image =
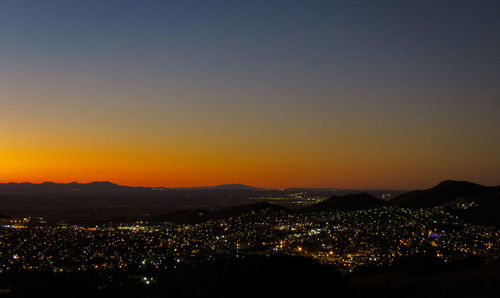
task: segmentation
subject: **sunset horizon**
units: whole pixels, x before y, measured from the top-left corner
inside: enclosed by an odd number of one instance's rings
[[[145,184],[141,183],[137,184],[129,183],[122,183],[117,181],[104,179],[102,180],[97,179],[83,180],[16,180],[0,180],[0,184],[21,184],[25,183],[34,184],[45,184],[49,183],[60,184],[69,184],[73,183],[80,184],[103,183],[108,183],[121,186],[132,187],[161,188],[170,188],[174,189],[189,188],[196,188],[211,187],[231,185],[241,185],[256,188],[275,190],[286,189],[328,189],[351,190],[366,190],[370,189],[375,190],[396,190],[400,191],[419,190],[433,187],[445,181],[465,181],[481,185],[492,187],[500,186],[500,183],[487,184],[472,180],[462,179],[444,179],[444,178],[421,186],[404,188],[390,187],[366,187],[362,186],[356,187],[341,187],[333,185],[293,185],[289,186],[283,185],[270,185],[272,186],[240,182],[242,181],[234,181],[216,182],[209,184],[196,184],[188,185],[182,184],[178,185],[166,184]]]
[[[0,181],[70,181],[112,180],[122,184],[189,186],[210,185],[236,181],[267,187],[320,187],[413,189],[426,187],[444,179],[468,180],[487,185],[500,184],[500,135],[498,79],[500,66],[496,58],[499,41],[495,28],[498,23],[492,4],[438,4],[378,5],[374,3],[258,3],[179,5],[157,2],[146,5],[126,1],[116,5],[58,3],[25,5],[6,4],[0,13],[3,25],[0,82]]]

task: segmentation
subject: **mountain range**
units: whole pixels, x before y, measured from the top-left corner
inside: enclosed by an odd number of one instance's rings
[[[199,221],[222,218],[260,210],[288,212],[350,211],[374,208],[391,205],[406,208],[426,208],[475,202],[477,208],[471,208],[460,215],[478,223],[500,223],[500,187],[490,187],[464,181],[446,180],[431,188],[424,190],[417,190],[403,193],[388,201],[382,200],[366,192],[352,193],[348,191],[343,192],[336,189],[300,189],[313,195],[330,197],[322,202],[302,208],[291,210],[270,203],[257,203],[249,204],[249,199],[256,197],[278,197],[295,193],[298,189],[280,190],[270,190],[248,186],[243,184],[229,184],[214,186],[185,188],[141,187],[122,186],[110,182],[72,183],[63,184],[48,182],[39,184],[25,183],[12,183],[0,184],[0,213],[9,216],[38,216],[58,218],[65,218],[69,220],[85,220],[95,218],[103,218],[116,220],[145,217],[170,219],[176,221]]]
[[[173,190],[183,191],[210,190],[263,190],[263,189],[241,184],[227,184],[214,186],[196,187],[182,187],[176,188],[154,187],[138,187],[124,186],[105,181],[100,182],[80,183],[73,182],[71,183],[61,183],[47,182],[36,184],[27,182],[23,183],[6,183],[0,184],[0,194],[84,194],[123,194],[121,195]]]

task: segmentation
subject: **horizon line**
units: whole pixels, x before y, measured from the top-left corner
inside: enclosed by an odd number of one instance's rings
[[[79,182],[75,181],[67,182],[56,182],[52,181],[34,182],[27,181],[17,182],[13,181],[3,182],[0,179],[0,184],[29,184],[33,185],[52,184],[80,184],[82,185],[96,183],[106,183],[118,186],[126,187],[149,188],[179,189],[184,189],[205,188],[225,186],[235,185],[239,185],[256,189],[271,190],[301,189],[336,190],[380,190],[403,191],[410,191],[410,189],[384,188],[350,188],[328,187],[309,187],[305,186],[297,187],[263,187],[255,186],[243,183],[225,183],[212,185],[190,186],[156,186],[134,185],[130,185],[115,183],[111,181],[107,180],[95,180],[87,182]],[[445,179],[433,185],[437,185],[445,181],[468,182],[481,185],[481,184],[469,181],[464,181],[448,179]],[[493,187],[498,187],[497,185],[493,185]]]
[[[0,179],[0,184],[29,184],[33,185],[52,184],[79,184],[106,183],[112,184],[118,186],[126,187],[149,188],[181,189],[200,188],[206,188],[224,186],[235,185],[239,185],[253,188],[257,189],[272,190],[301,189],[313,189],[336,190],[381,190],[404,191],[408,191],[408,189],[376,188],[350,188],[328,187],[310,187],[306,186],[282,187],[263,187],[251,185],[243,183],[226,183],[211,185],[189,186],[156,186],[134,185],[129,185],[117,183],[107,180],[94,180],[87,182],[80,182],[76,181],[66,182],[42,181],[43,182],[20,181],[19,182],[13,181],[8,181],[2,182]]]

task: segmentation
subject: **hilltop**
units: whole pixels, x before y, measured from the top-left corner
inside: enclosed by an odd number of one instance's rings
[[[425,208],[439,206],[448,204],[452,204],[456,202],[468,202],[476,200],[480,200],[482,196],[490,195],[496,193],[498,188],[496,187],[489,187],[465,181],[460,181],[446,180],[429,189],[412,191],[407,193],[402,194],[391,200],[392,204],[402,207],[413,208]]]

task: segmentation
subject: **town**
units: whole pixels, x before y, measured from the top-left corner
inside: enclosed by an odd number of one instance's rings
[[[242,258],[254,254],[267,256],[284,255],[304,257],[337,267],[341,272],[348,273],[360,268],[389,265],[404,257],[419,254],[431,255],[448,262],[474,257],[489,262],[497,260],[500,255],[500,231],[492,227],[477,226],[466,222],[454,214],[450,208],[438,207],[423,209],[409,209],[393,206],[386,206],[369,210],[297,213],[280,210],[253,210],[237,216],[191,224],[176,223],[167,221],[157,222],[137,221],[133,223],[97,225],[74,225],[58,224],[50,225],[39,219],[23,218],[2,219],[0,230],[0,273],[29,270],[36,271],[63,272],[116,269],[143,268],[166,270],[173,269],[180,263],[194,263],[223,256]],[[464,203],[454,208],[468,208]]]

